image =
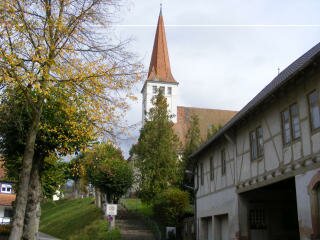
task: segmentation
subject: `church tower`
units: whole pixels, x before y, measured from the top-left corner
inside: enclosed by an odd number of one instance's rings
[[[153,50],[148,73],[147,78],[144,84],[141,92],[143,96],[142,105],[142,123],[146,117],[147,112],[152,108],[152,104],[151,99],[159,92],[157,91],[162,91],[167,100],[168,108],[169,113],[173,116],[171,119],[173,123],[177,123],[177,92],[178,82],[174,78],[171,72],[168,50],[167,46],[165,30],[164,26],[164,22],[162,14],[162,9],[160,9],[160,12],[154,41]]]

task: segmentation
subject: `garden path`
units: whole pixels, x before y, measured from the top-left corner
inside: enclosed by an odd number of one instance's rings
[[[116,219],[116,225],[120,230],[122,239],[125,240],[155,240],[155,239],[152,232],[148,227],[141,219],[137,214],[128,211],[119,204],[118,215]]]

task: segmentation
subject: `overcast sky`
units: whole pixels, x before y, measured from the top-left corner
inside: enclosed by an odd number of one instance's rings
[[[317,43],[320,39],[320,0],[314,0],[189,0],[163,0],[163,12],[172,71],[174,77],[179,83],[178,105],[208,108],[239,110],[276,76],[279,68],[282,70]],[[147,71],[149,65],[161,0],[135,0],[123,7],[121,11],[121,22],[115,27],[121,38],[131,37],[134,41],[131,43],[131,47],[142,60]],[[132,104],[126,120],[132,125],[141,121],[141,84],[136,89],[138,101]],[[138,136],[138,130],[133,130],[132,135],[128,140],[120,142],[126,157],[128,149]]]

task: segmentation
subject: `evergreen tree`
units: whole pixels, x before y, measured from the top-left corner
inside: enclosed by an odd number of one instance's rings
[[[182,183],[182,187],[189,186],[193,186],[193,176],[185,172],[188,171],[193,171],[193,166],[191,158],[190,160],[190,155],[199,147],[202,141],[201,140],[199,123],[199,119],[197,115],[192,115],[190,121],[190,125],[188,131],[186,135],[186,143],[184,148],[182,165],[182,174],[184,177]],[[190,194],[191,197],[194,194]]]
[[[178,154],[179,141],[173,130],[173,125],[168,112],[166,99],[161,91],[160,91],[152,100],[154,107],[150,109],[143,127],[140,132],[140,136],[137,144],[132,149],[131,154],[133,154],[136,160],[138,168],[140,172],[140,195],[143,201],[151,202],[156,195],[165,189],[177,183],[180,177]]]
[[[207,134],[207,139],[205,140],[208,140],[216,134],[222,127],[219,123],[219,125],[212,124],[208,129]]]

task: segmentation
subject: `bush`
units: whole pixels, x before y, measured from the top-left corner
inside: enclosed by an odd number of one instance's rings
[[[175,188],[171,188],[164,191],[158,195],[154,203],[153,207],[155,216],[160,221],[162,225],[167,226],[175,226],[179,227],[182,218],[185,212],[189,206],[189,193]]]

